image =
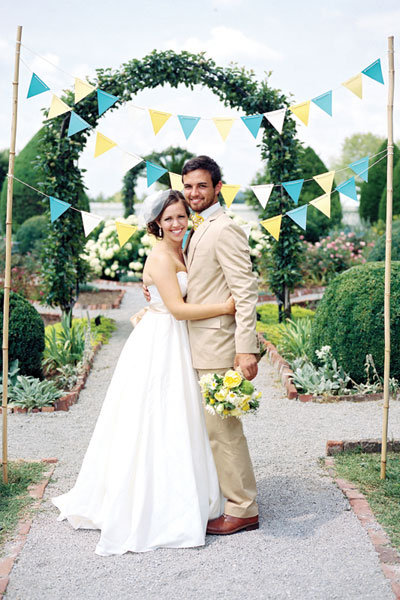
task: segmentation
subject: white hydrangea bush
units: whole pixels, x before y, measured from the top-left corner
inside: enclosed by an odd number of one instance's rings
[[[238,225],[242,227],[247,234],[249,232],[248,238],[250,249],[250,254],[253,266],[253,270],[258,277],[260,273],[260,265],[259,260],[264,252],[269,252],[271,248],[271,244],[267,235],[263,231],[260,225],[257,221],[247,221],[243,219],[235,213],[231,211],[227,211],[227,213],[234,221]]]

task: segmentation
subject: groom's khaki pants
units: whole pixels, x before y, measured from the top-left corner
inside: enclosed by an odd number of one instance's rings
[[[215,462],[221,490],[226,500],[224,513],[229,515],[242,518],[252,517],[258,514],[258,508],[255,500],[257,494],[255,477],[246,439],[244,435],[241,420],[235,417],[230,417],[223,419],[217,415],[212,415],[205,410],[206,425]],[[228,369],[217,369],[213,370],[197,369],[199,377],[210,372],[223,375]]]

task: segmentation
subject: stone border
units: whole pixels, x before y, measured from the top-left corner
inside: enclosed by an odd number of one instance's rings
[[[273,365],[277,370],[282,383],[286,390],[287,397],[290,399],[296,399],[302,402],[313,402],[321,404],[343,402],[359,402],[383,400],[383,392],[370,394],[355,394],[331,396],[317,396],[310,394],[300,394],[293,383],[293,378],[294,374],[289,364],[279,353],[276,347],[270,341],[265,339],[260,332],[258,335],[260,343],[263,343],[267,350],[266,354]]]
[[[92,304],[88,305],[77,302],[74,307],[85,309],[94,310],[101,310],[118,309],[126,292],[126,289],[121,289],[119,294],[116,300],[111,304]],[[101,292],[117,291],[118,290],[102,289],[95,290]]]
[[[314,299],[321,299],[325,291],[326,287],[320,286],[321,287],[307,288],[296,288],[290,295],[290,299],[291,303],[298,303],[305,302],[309,301],[311,296]],[[276,296],[273,294],[269,294],[263,291],[259,292],[258,301],[270,303],[271,302],[276,303]]]
[[[353,441],[346,441],[328,440],[326,444],[326,456],[332,456],[347,451],[353,451],[361,449],[365,453],[380,453],[382,448],[382,444],[380,439],[363,439],[365,440]],[[400,440],[387,440],[387,452],[400,452]]]
[[[9,582],[10,573],[25,543],[35,515],[33,513],[28,517],[24,516],[19,521],[16,530],[16,536],[11,542],[5,543],[8,547],[7,555],[0,558],[0,600],[2,599]],[[48,458],[41,461],[49,464],[49,468],[43,473],[43,478],[39,483],[28,486],[29,496],[35,500],[30,506],[30,509],[37,511],[41,504],[45,489],[55,469],[55,465],[58,461],[58,458]],[[21,461],[24,462],[38,462],[36,461]]]
[[[390,582],[396,600],[400,600],[400,555],[395,548],[392,547],[390,540],[383,528],[376,519],[365,496],[361,493],[355,485],[344,479],[338,478],[335,468],[334,458],[332,456],[325,458],[325,465],[329,474],[344,495],[348,500],[353,511],[361,523],[364,529],[368,535],[378,555],[381,568],[385,576]]]
[[[32,409],[31,413],[51,413],[55,411],[68,411],[70,407],[78,401],[80,392],[84,387],[91,368],[93,364],[94,358],[98,351],[101,347],[103,343],[99,342],[93,347],[93,353],[89,363],[87,363],[83,372],[79,378],[78,382],[75,387],[57,400],[53,406],[47,406]],[[9,407],[8,410],[12,413],[28,413],[27,408],[13,407]],[[0,406],[0,414],[2,413],[2,409]]]

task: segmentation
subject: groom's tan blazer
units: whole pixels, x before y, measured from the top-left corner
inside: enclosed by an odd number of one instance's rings
[[[256,333],[256,307],[258,295],[256,278],[252,271],[249,245],[244,231],[220,208],[201,224],[191,236],[185,249],[188,274],[188,284],[187,303],[219,303],[228,299],[231,294],[235,300],[236,310],[235,316],[227,315],[195,321],[188,321],[189,335],[194,369],[210,369],[229,368],[233,366],[236,353],[259,353],[259,345]]]

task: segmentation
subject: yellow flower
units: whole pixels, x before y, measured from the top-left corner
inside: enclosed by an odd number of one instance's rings
[[[246,401],[246,403],[241,406],[243,407],[241,407],[244,412],[245,410],[245,412],[249,410],[250,408],[249,404]]]
[[[239,386],[242,381],[242,378],[238,372],[233,370],[228,370],[230,371],[227,371],[224,377],[223,382],[224,386],[228,388],[233,388]]]
[[[232,416],[240,416],[241,412],[240,409],[237,408],[232,410],[231,409],[230,414]]]
[[[226,415],[230,414],[230,410],[226,409],[224,409],[223,412],[224,415]]]
[[[227,393],[227,391],[225,388],[221,388],[221,390],[215,393],[215,399],[219,401],[223,401],[226,397]]]
[[[215,400],[214,398],[210,398],[209,400],[209,404],[211,404],[211,405],[215,404]]]

